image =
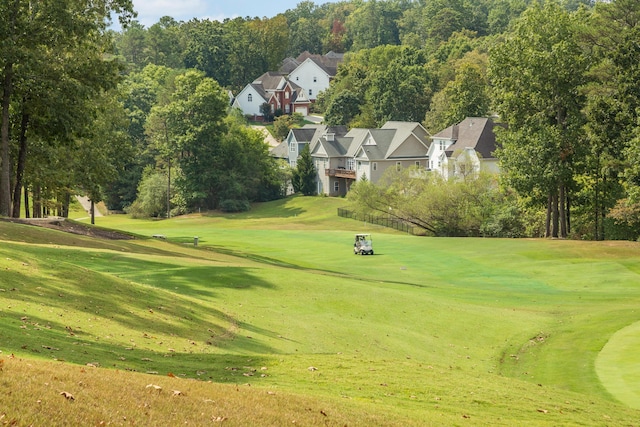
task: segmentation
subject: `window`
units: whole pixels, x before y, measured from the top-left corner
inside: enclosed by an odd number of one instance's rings
[[[415,161],[415,166],[419,168],[421,166],[420,161]]]
[[[312,96],[313,95],[313,91],[314,90],[310,89],[309,89],[308,93],[309,91],[309,96]]]
[[[292,143],[290,145],[290,150],[291,152],[295,152],[296,150],[295,145],[296,144]]]
[[[248,94],[247,100],[249,101],[247,102],[252,102],[252,94]]]
[[[317,82],[317,78],[315,75],[313,78],[313,82],[316,83]]]
[[[396,170],[399,171],[400,171],[402,167],[402,163],[399,161],[397,162],[396,163]]]
[[[372,166],[373,171],[377,171],[377,162],[374,162],[373,161]]]
[[[297,162],[298,161],[294,160],[290,162],[290,166],[293,168],[296,168],[297,166]]]
[[[299,76],[296,76],[296,81],[299,81]]]
[[[289,91],[286,91],[285,94],[285,99],[289,99],[290,98],[290,94]]]
[[[335,181],[334,184],[334,192],[337,193],[340,191],[340,185],[339,181]]]
[[[355,166],[355,159],[351,158],[350,157],[347,161],[347,169],[350,170],[354,170]]]
[[[442,141],[439,142],[439,147],[442,152],[444,149],[444,142]]]

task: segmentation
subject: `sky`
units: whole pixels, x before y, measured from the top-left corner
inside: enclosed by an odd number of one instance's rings
[[[171,0],[133,0],[134,8],[138,13],[137,20],[147,28],[156,23],[162,16],[170,16],[179,21],[187,21],[193,18],[216,20],[222,21],[226,18],[245,17],[272,17],[289,9],[294,9],[301,0]],[[315,5],[339,1],[337,0],[314,0]]]

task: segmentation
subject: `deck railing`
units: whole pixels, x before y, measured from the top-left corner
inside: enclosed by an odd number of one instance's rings
[[[325,169],[325,172],[326,176],[341,178],[356,179],[356,172],[357,171],[338,168],[334,169]]]

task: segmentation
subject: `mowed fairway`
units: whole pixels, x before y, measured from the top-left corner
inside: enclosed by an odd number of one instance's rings
[[[132,220],[122,215],[99,218],[97,224],[145,236],[164,235],[167,241],[141,238],[131,241],[96,240],[33,227],[0,223],[0,358],[7,355],[59,361],[148,374],[148,383],[159,377],[192,378],[246,388],[262,395],[269,392],[322,403],[322,415],[306,424],[357,425],[638,425],[640,385],[637,371],[622,376],[625,364],[636,370],[638,341],[636,322],[640,321],[640,247],[637,243],[485,239],[451,239],[415,237],[335,216],[343,200],[322,198],[294,198],[258,206],[249,213],[233,215],[192,215],[165,221]],[[372,232],[375,256],[353,256],[353,233]],[[232,425],[291,425],[291,412],[282,410],[282,419],[268,421],[230,416],[223,422]],[[11,365],[0,374],[0,381],[8,381]],[[145,423],[145,414],[137,414],[139,423]]]

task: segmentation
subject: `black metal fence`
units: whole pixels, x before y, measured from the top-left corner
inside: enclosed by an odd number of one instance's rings
[[[378,216],[367,214],[358,214],[350,210],[342,208],[337,208],[338,216],[352,219],[391,228],[414,235],[425,235],[425,230],[398,219],[386,216]]]

